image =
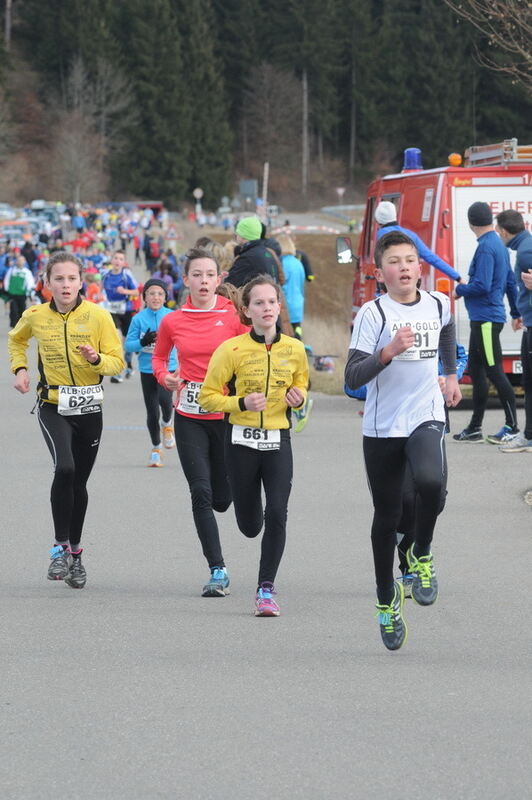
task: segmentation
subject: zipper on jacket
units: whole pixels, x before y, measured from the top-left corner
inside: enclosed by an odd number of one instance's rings
[[[65,346],[66,358],[73,386],[76,385],[72,370],[68,349],[67,328],[67,319],[63,318],[64,326],[64,334]]]
[[[271,362],[271,350],[267,349],[267,359],[268,359],[266,379],[265,390],[265,396],[267,401],[268,390],[269,386],[270,368]],[[259,427],[262,428],[263,426],[263,413],[261,410],[260,415],[260,423]]]

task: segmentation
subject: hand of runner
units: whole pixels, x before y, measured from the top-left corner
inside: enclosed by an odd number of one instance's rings
[[[248,395],[244,398],[244,404],[247,410],[260,412],[266,410],[266,398],[264,394],[259,392],[255,392]]]
[[[414,334],[410,326],[406,326],[400,328],[388,345],[383,348],[380,356],[382,363],[387,364],[396,356],[404,352],[414,345]]]
[[[445,386],[444,395],[447,407],[456,407],[462,398],[462,394],[458,382],[456,375],[450,375],[445,378]]]
[[[93,363],[97,361],[99,356],[98,352],[90,345],[80,345],[78,348],[80,353],[89,363]]]
[[[513,331],[517,331],[523,328],[524,327],[522,318],[512,318],[511,323],[512,329]]]
[[[291,387],[286,394],[286,401],[288,406],[292,408],[296,408],[302,405],[304,401],[304,396],[302,392],[296,387]]]
[[[528,290],[532,290],[532,270],[528,270],[528,272],[521,272],[521,276],[520,276],[525,286]]]
[[[179,375],[179,371],[178,368],[175,372],[171,373],[167,373],[164,379],[164,382],[167,389],[171,391],[177,390],[179,387],[180,389],[181,379]]]
[[[26,369],[22,369],[17,372],[15,377],[14,388],[21,393],[27,393],[30,387],[30,383],[28,373]]]

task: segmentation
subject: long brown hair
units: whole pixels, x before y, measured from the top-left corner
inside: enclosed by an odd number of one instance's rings
[[[252,325],[251,321],[244,313],[243,308],[247,308],[249,305],[251,292],[256,286],[265,285],[272,286],[275,290],[278,302],[281,300],[280,289],[279,285],[267,274],[262,274],[254,278],[246,284],[241,291],[240,304],[238,308],[240,320],[246,325]]]

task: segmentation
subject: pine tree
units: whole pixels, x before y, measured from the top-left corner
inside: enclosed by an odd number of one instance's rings
[[[122,59],[134,88],[138,123],[130,129],[126,147],[113,159],[113,181],[116,192],[128,191],[140,197],[159,199],[171,205],[184,198],[190,175],[191,136],[195,134],[190,127],[190,108],[183,64],[181,38],[170,0],[153,0],[149,5],[142,0],[129,0],[121,7],[117,22],[117,31],[122,47]]]
[[[188,183],[189,193],[196,187],[201,187],[204,192],[203,202],[206,207],[217,208],[223,195],[231,190],[232,155],[231,150],[232,140],[229,123],[229,109],[225,94],[221,63],[214,50],[214,16],[210,0],[190,0],[180,11],[178,22],[182,37],[187,44],[183,54],[183,60],[190,106],[190,127],[192,134],[189,160],[190,172]]]

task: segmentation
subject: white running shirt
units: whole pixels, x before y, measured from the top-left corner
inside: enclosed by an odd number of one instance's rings
[[[421,423],[432,420],[445,421],[444,400],[438,384],[438,349],[441,328],[449,323],[451,319],[449,298],[442,293],[419,290],[419,298],[414,304],[400,304],[384,294],[378,300],[385,318],[380,313],[374,300],[363,305],[356,317],[351,340],[350,349],[372,354],[389,344],[399,327],[410,325],[415,335],[415,345],[397,357],[368,383],[363,423],[363,435],[370,437],[408,437]],[[436,297],[441,301],[442,316],[440,321],[440,309]]]

